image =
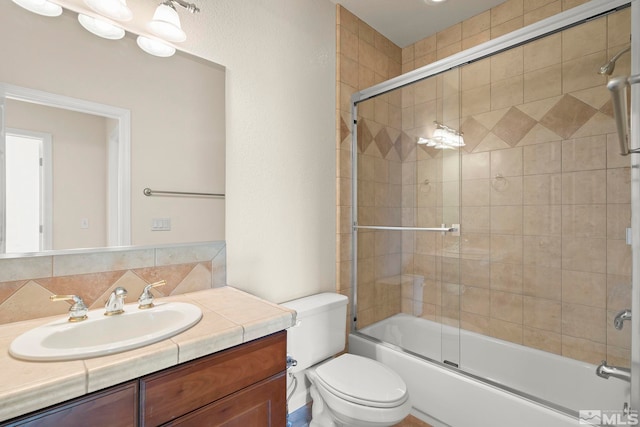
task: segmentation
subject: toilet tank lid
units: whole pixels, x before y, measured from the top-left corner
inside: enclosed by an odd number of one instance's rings
[[[285,307],[297,311],[297,319],[307,316],[312,315],[318,312],[346,305],[348,301],[347,297],[340,294],[327,292],[313,295],[279,304]]]

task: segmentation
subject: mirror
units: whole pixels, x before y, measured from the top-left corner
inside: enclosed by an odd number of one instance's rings
[[[17,158],[10,149],[21,136],[26,141],[50,138],[49,172],[44,171],[42,197],[30,197],[41,202],[40,223],[43,230],[39,237],[42,250],[89,248],[109,246],[171,244],[224,239],[224,199],[198,196],[144,196],[143,190],[207,193],[224,193],[224,113],[224,67],[180,52],[169,58],[152,57],[137,48],[133,35],[114,41],[101,39],[87,32],[78,24],[75,13],[65,11],[61,17],[49,18],[30,13],[10,2],[1,2],[0,9],[3,19],[0,34],[4,65],[0,68],[1,150],[6,166],[0,179],[0,210],[3,216],[0,227],[7,224],[0,247],[16,228],[6,215],[17,203],[9,197],[10,180],[8,175]],[[21,246],[28,239],[18,239],[21,245],[9,245],[6,252],[32,252]],[[20,177],[19,193],[30,195],[38,190],[25,191],[27,179]],[[19,223],[25,223],[28,215],[20,215]]]

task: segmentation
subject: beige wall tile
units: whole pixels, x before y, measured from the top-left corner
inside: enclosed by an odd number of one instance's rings
[[[555,173],[561,171],[562,163],[562,144],[558,141],[546,143],[530,145],[523,148],[523,157],[524,161],[523,172],[526,175],[534,175]]]
[[[489,327],[489,335],[499,339],[516,343],[521,344],[522,342],[523,330],[522,325],[500,320],[495,318],[490,318]]]
[[[461,310],[467,312],[489,317],[491,306],[491,300],[490,296],[491,292],[489,289],[467,286],[461,286]]]
[[[631,34],[630,35],[631,23],[631,8],[627,8],[607,16],[607,47],[614,47],[627,44],[630,42]]]
[[[558,268],[562,268],[562,239],[557,236],[523,236],[523,242],[524,254],[523,261],[525,265],[531,265]]]
[[[464,235],[460,243],[460,254],[462,258],[481,260],[490,260],[490,234],[474,233],[466,232]]]
[[[594,203],[601,204],[607,202],[607,195],[605,191],[607,184],[607,174],[605,170],[596,170],[594,171],[588,171],[565,173],[562,176],[562,200],[563,204],[589,204]]]
[[[467,38],[482,32],[490,29],[491,25],[491,14],[490,10],[488,10],[462,22],[462,38]]]
[[[561,303],[557,301],[533,297],[525,296],[523,299],[523,322],[525,326],[541,330],[549,331],[557,333],[561,333],[562,328],[561,317]]]
[[[567,10],[580,5],[588,2],[590,0],[562,0],[563,11]]]
[[[593,307],[602,308],[606,308],[606,278],[605,274],[563,270],[562,275],[562,301],[566,303],[577,304]]]
[[[606,205],[597,204],[591,205],[566,205],[562,206],[562,235],[566,237],[606,238],[606,220],[607,209]]]
[[[607,239],[626,239],[626,228],[630,227],[631,215],[631,204],[607,204]]]
[[[555,0],[544,6],[535,9],[525,13],[524,16],[524,26],[530,25],[543,19],[556,15],[562,11],[562,4],[561,0]]]
[[[522,324],[523,320],[523,296],[507,292],[496,291],[492,290],[491,293],[491,317],[495,319],[501,320],[512,323]]]
[[[466,180],[462,183],[461,196],[462,207],[479,206],[490,206],[490,200],[491,188],[489,179],[478,179],[476,180]]]
[[[556,354],[561,354],[562,348],[562,336],[559,334],[527,327],[526,324],[523,329],[523,344],[526,346],[549,352]]]
[[[503,3],[491,9],[491,25],[496,26],[519,16],[522,16],[524,12],[524,0],[508,0]]]
[[[630,276],[631,272],[632,254],[631,247],[627,245],[625,240],[607,240],[607,274],[621,276]]]
[[[470,259],[460,259],[460,276],[461,284],[474,287],[490,288],[491,275],[490,274],[490,263],[488,260]]]
[[[508,177],[500,177],[492,179],[491,192],[491,206],[518,205],[522,205],[523,201],[523,176],[510,176]],[[509,151],[507,150],[498,150],[501,151]]]
[[[435,34],[419,41],[414,44],[414,57],[419,58],[437,50],[437,39]]]
[[[590,137],[579,138],[568,140],[562,142],[562,171],[578,171],[598,169],[604,169],[606,166],[606,135],[598,135]]]
[[[438,50],[439,50],[452,44],[461,41],[462,37],[462,24],[458,23],[449,27],[446,29],[441,31],[436,34],[436,45]]]
[[[563,341],[566,336],[585,339],[599,343],[606,343],[606,328],[605,324],[606,318],[606,310],[576,304],[562,303],[562,325]]]
[[[339,40],[338,41],[338,53],[347,57],[354,60],[358,60],[358,36],[353,32],[348,29],[344,26],[339,26],[338,31]]]
[[[523,177],[523,201],[525,205],[537,205],[560,204],[562,196],[562,183],[561,174],[545,174],[541,175],[531,175]],[[525,167],[527,164],[525,161]]]
[[[473,206],[469,207],[461,207],[461,214],[462,224],[465,224],[464,229],[466,233],[490,233],[490,208],[487,206]]]
[[[604,77],[598,74],[592,70],[598,70],[602,64],[608,60],[605,50],[574,59],[562,62],[563,89],[564,93],[569,93],[580,90],[599,86],[604,84]]]
[[[605,344],[591,341],[591,340],[569,336],[563,334],[562,339],[562,355],[571,358],[587,362],[592,364],[597,365],[607,357]]]
[[[345,8],[339,5],[338,4],[337,11],[337,17],[336,17],[338,25],[343,26],[350,30],[351,32],[356,33],[358,32],[358,25],[359,19],[355,15]]]
[[[491,264],[491,289],[494,290],[509,292],[509,293],[521,295],[523,286],[523,280],[522,276],[523,268],[521,264],[512,264],[493,262]]]
[[[523,294],[525,295],[554,300],[561,301],[562,275],[562,270],[559,268],[550,268],[545,266],[529,265],[524,265],[523,270]]]
[[[607,203],[630,203],[631,192],[630,191],[630,180],[631,182],[630,168],[625,168],[608,169],[606,173]]]
[[[486,179],[490,178],[490,153],[486,152],[487,153],[464,154],[462,157],[462,180],[479,179]]]
[[[620,148],[619,141],[617,133],[613,134],[607,134],[607,168],[614,168],[627,167],[629,164],[627,157],[620,155]]]
[[[529,0],[523,3],[523,11],[525,14],[548,5],[556,2],[558,0]]]
[[[523,103],[523,75],[518,75],[516,76],[504,79],[491,84],[491,109],[495,110],[511,106],[518,105]]]
[[[490,67],[491,71],[490,75],[492,83],[501,80],[523,74],[524,59],[523,54],[523,47],[517,47],[490,57]]]
[[[523,27],[524,20],[522,15],[501,24],[494,26],[492,26],[491,31],[491,40],[496,38],[514,31]]]
[[[517,148],[502,150],[498,150],[491,152],[491,176],[494,177],[499,174],[505,177],[521,176],[523,173],[523,152],[522,148],[518,147]]]
[[[612,346],[607,346],[607,351],[606,360],[610,363],[615,366],[620,366],[630,368],[630,353],[629,349]]]
[[[562,32],[562,52],[564,61],[580,58],[590,54],[607,49],[607,19],[599,18],[566,30]]]
[[[524,74],[524,103],[552,97],[557,96],[562,94],[562,84],[561,65],[557,64],[549,67],[543,68],[528,72]]]
[[[461,95],[461,115],[464,117],[487,112],[491,110],[491,85],[486,85],[463,91]]]
[[[491,34],[490,30],[486,30],[472,36],[467,37],[462,39],[462,49],[465,50],[486,42],[491,39]]]
[[[522,206],[491,206],[491,232],[498,234],[522,234],[523,224],[523,217],[522,219],[523,210]]]
[[[515,264],[522,264],[523,260],[523,241],[522,236],[491,234],[491,261],[493,262]]]
[[[559,205],[524,205],[523,234],[526,235],[542,236],[549,235],[559,235],[562,228],[562,207]]]
[[[528,72],[539,69],[550,67],[550,66],[560,64],[562,60],[562,38],[561,34],[555,34],[526,44],[523,48],[523,55],[524,59],[523,68],[524,72]]]
[[[482,334],[489,335],[489,317],[479,315],[463,311],[460,314],[461,326],[463,329]]]
[[[606,239],[581,238],[571,237],[562,237],[562,268],[566,270],[599,273],[606,273],[606,263],[607,243]]]

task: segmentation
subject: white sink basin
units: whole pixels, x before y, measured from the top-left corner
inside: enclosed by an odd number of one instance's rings
[[[151,344],[174,336],[188,329],[200,321],[202,314],[200,308],[192,304],[177,302],[157,303],[153,308],[142,310],[138,309],[136,304],[125,305],[125,313],[113,316],[104,316],[104,309],[89,311],[87,320],[75,323],[68,322],[67,317],[35,328],[17,337],[10,345],[9,352],[15,358],[34,361],[54,361],[83,359],[117,353]]]

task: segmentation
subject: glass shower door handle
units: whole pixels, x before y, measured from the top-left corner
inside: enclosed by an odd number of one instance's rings
[[[400,231],[417,231],[440,232],[459,232],[459,225],[453,223],[451,227],[444,226],[440,227],[419,227],[397,226],[364,226],[354,225],[353,228],[356,229],[387,230]]]

